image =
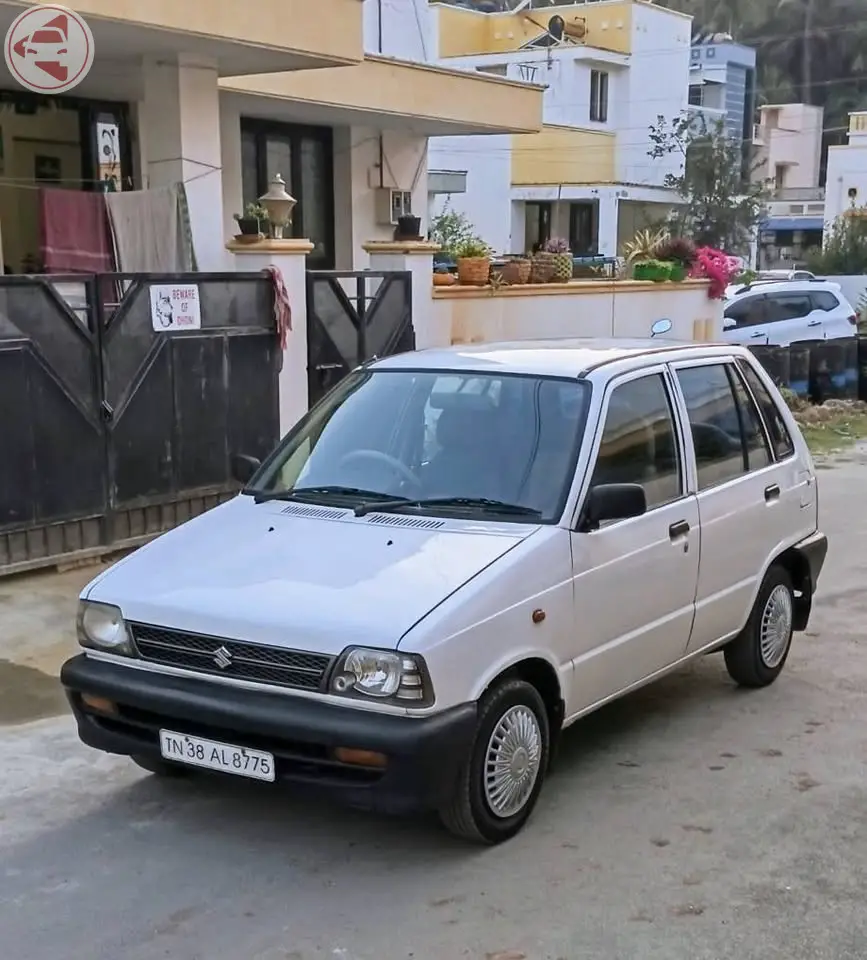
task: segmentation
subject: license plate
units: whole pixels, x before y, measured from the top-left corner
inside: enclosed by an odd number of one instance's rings
[[[265,752],[190,736],[161,729],[160,734],[161,754],[165,759],[207,769],[249,778],[271,782],[275,781],[275,768],[273,755]]]

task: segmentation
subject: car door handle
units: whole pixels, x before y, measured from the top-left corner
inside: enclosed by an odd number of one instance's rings
[[[823,321],[821,320],[813,320],[815,321],[811,321],[806,325],[809,327],[814,327],[819,326],[821,325]]]
[[[780,495],[780,487],[776,483],[765,487],[764,493],[765,501],[769,503],[778,500]]]
[[[669,528],[669,533],[671,541],[673,542],[687,535],[690,531],[690,524],[685,520],[683,520],[672,524]]]
[[[757,338],[764,337],[767,335],[763,332],[761,331],[751,334],[752,338]]]

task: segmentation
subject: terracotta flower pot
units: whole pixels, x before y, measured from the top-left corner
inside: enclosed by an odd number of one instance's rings
[[[573,261],[571,253],[556,253],[551,255],[553,263],[553,273],[550,282],[567,283],[572,279],[573,269]]]
[[[463,285],[486,286],[489,281],[491,265],[490,257],[462,257],[457,259],[458,280]]]
[[[531,271],[531,264],[530,259],[520,258],[507,261],[500,270],[501,279],[504,284],[513,285],[523,285],[528,283]]]
[[[546,283],[551,282],[555,269],[554,257],[551,253],[541,252],[533,255],[531,262],[530,283]]]

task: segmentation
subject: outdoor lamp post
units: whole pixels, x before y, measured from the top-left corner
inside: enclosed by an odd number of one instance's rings
[[[291,220],[291,214],[297,202],[286,190],[286,184],[279,172],[270,183],[268,191],[259,198],[260,203],[267,213],[271,227],[271,235],[273,239],[283,239],[283,232],[285,227]]]

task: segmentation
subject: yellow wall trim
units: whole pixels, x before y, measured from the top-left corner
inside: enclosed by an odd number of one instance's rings
[[[688,280],[681,283],[656,283],[649,281],[625,280],[621,281],[601,280],[587,280],[564,283],[555,283],[486,287],[454,286],[432,287],[433,299],[462,300],[497,297],[524,297],[562,295],[582,295],[652,293],[669,294],[673,291],[692,290],[702,286],[709,287],[709,280]]]
[[[344,67],[220,79],[220,88],[229,91],[318,104],[378,115],[403,116],[409,119],[454,124],[464,132],[494,133],[533,132],[542,129],[542,107],[544,88],[480,74],[382,57],[367,56],[361,64]]]
[[[439,56],[447,58],[518,51],[526,44],[543,35],[552,16],[559,15],[569,24],[580,21],[586,25],[586,34],[581,45],[626,54],[631,53],[632,13],[633,5],[642,0],[599,0],[577,7],[573,4],[502,14],[486,14],[446,5],[437,5],[439,32]]]
[[[358,63],[363,57],[363,3],[357,0],[255,0],[254,6],[233,0],[89,0],[70,0],[68,6],[84,16],[204,37],[231,41],[271,50],[301,53],[335,63]],[[16,6],[27,7],[34,3],[11,0]]]
[[[540,133],[533,135],[517,135],[512,138],[512,186],[520,186],[605,184],[616,182],[616,135],[612,133],[549,125],[545,125]]]

